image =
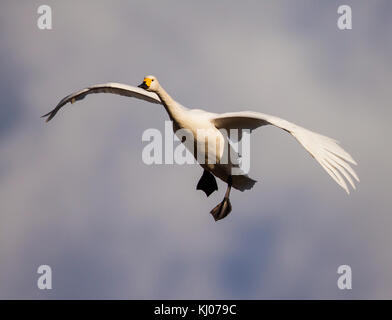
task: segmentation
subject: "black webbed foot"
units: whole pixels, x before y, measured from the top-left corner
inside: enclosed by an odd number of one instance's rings
[[[197,190],[201,190],[205,192],[207,196],[207,197],[215,191],[219,189],[218,188],[216,180],[214,176],[209,171],[205,170],[204,170],[203,174],[199,181],[197,185]]]
[[[217,205],[214,209],[212,209],[210,213],[211,213],[215,220],[216,221],[220,220],[224,218],[231,212],[232,208],[230,201],[230,199],[225,197],[222,202]]]

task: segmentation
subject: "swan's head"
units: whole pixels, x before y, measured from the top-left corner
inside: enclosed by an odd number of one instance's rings
[[[147,76],[146,76],[143,81],[138,87],[142,88],[148,91],[156,92],[157,91],[159,87],[159,83],[156,77],[151,75]]]

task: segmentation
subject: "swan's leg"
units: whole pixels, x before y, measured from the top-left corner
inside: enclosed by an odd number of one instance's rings
[[[231,212],[232,208],[229,197],[231,189],[232,183],[232,176],[229,176],[227,190],[224,198],[222,202],[220,203],[210,212],[216,221],[220,220],[224,218]]]

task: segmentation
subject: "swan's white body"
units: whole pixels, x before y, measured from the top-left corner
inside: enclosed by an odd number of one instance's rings
[[[359,180],[354,170],[350,167],[349,163],[356,164],[353,158],[338,145],[337,141],[304,128],[280,118],[256,112],[247,111],[218,114],[196,109],[188,109],[173,100],[161,86],[156,78],[148,75],[143,83],[147,90],[136,87],[115,83],[111,83],[93,86],[72,94],[62,99],[55,109],[45,115],[48,121],[52,119],[60,108],[69,102],[83,99],[88,94],[101,92],[112,93],[141,99],[152,103],[161,104],[165,107],[173,124],[173,130],[184,129],[191,131],[197,143],[199,129],[207,129],[212,138],[207,141],[217,141],[214,145],[208,144],[208,152],[213,154],[216,159],[216,164],[210,163],[202,164],[202,167],[226,182],[231,174],[232,164],[220,164],[219,161],[222,157],[225,140],[219,129],[248,129],[252,130],[264,125],[273,125],[290,133],[320,164],[335,181],[349,194],[349,190],[343,176],[355,190],[355,185],[352,178]],[[233,187],[242,191],[253,187],[255,181],[245,175],[232,176],[232,183]],[[205,151],[197,149],[199,155]],[[148,79],[148,85],[145,84]]]

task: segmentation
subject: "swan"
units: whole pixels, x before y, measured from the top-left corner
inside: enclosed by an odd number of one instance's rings
[[[218,189],[215,176],[227,183],[227,189],[223,200],[210,212],[216,221],[223,219],[233,210],[229,198],[232,187],[241,191],[251,189],[256,182],[246,174],[232,174],[232,170],[236,165],[231,160],[227,163],[220,163],[223,152],[226,137],[221,134],[221,129],[229,130],[236,129],[242,130],[247,129],[251,131],[261,126],[270,125],[283,129],[295,138],[339,185],[349,194],[349,189],[345,180],[355,189],[354,179],[359,182],[359,178],[349,163],[356,165],[355,160],[344,150],[339,146],[337,141],[326,136],[311,131],[281,118],[257,112],[248,111],[217,114],[198,109],[189,109],[176,102],[164,89],[155,76],[145,76],[142,83],[137,87],[116,83],[109,83],[91,86],[69,95],[62,99],[53,110],[42,116],[47,122],[51,120],[63,106],[70,102],[72,104],[90,94],[97,93],[110,93],[144,100],[151,103],[163,105],[166,110],[173,125],[174,133],[181,129],[186,129],[193,133],[195,138],[195,143],[201,142],[197,133],[199,129],[206,129],[214,139],[208,141],[208,150],[197,150],[196,153],[203,153],[202,157],[206,156],[206,152],[212,152],[216,159],[215,163],[199,163],[204,170],[196,189],[204,191],[207,197]]]

